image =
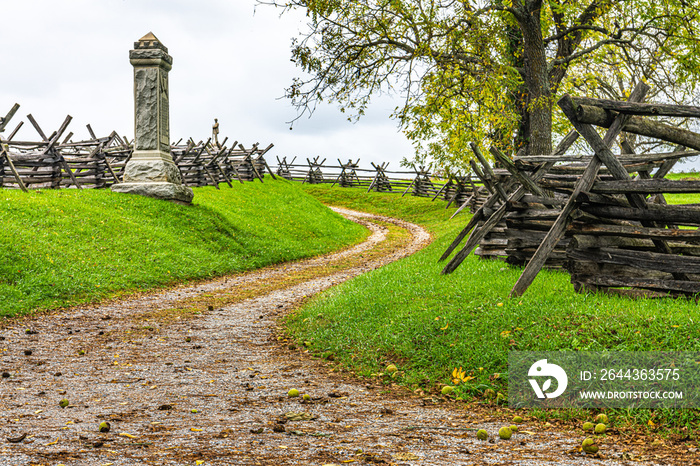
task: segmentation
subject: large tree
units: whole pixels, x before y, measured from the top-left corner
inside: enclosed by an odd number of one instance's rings
[[[700,26],[700,13],[696,0],[475,0],[275,0],[262,2],[289,10],[304,9],[309,19],[307,31],[293,42],[292,58],[307,76],[294,81],[287,93],[301,112],[312,111],[320,101],[338,102],[343,110],[360,117],[375,93],[388,90],[404,97],[395,113],[408,136],[445,166],[460,162],[466,142],[496,143],[506,150],[524,148],[530,153],[549,154],[558,125],[552,109],[557,95],[585,82],[613,80],[629,84],[647,77],[637,72],[642,63],[647,71],[662,66],[667,75],[692,89],[699,75],[700,47],[695,32]],[[620,60],[631,62],[621,77]],[[605,65],[614,55],[616,67]]]

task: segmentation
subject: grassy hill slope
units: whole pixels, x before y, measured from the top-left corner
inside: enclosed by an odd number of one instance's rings
[[[27,193],[0,189],[0,315],[16,315],[30,311],[95,301],[133,290],[142,290],[192,279],[201,279],[325,253],[362,240],[367,234],[365,229],[333,213],[294,184],[284,181],[265,181],[216,189],[212,187],[196,188],[193,206],[183,206],[138,196],[114,194],[105,190],[46,190]]]

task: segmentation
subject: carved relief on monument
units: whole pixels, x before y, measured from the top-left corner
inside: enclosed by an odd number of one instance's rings
[[[159,135],[160,141],[160,150],[167,152],[170,152],[169,128],[169,101],[168,76],[166,71],[160,70],[159,102],[160,106],[160,131]]]
[[[158,76],[158,69],[154,68],[135,68],[135,93],[136,107],[139,111],[135,113],[136,123],[135,127],[136,133],[136,150],[159,150],[157,138],[158,130],[158,101],[159,97]]]

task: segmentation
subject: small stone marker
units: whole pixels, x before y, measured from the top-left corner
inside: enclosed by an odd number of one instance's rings
[[[168,54],[168,50],[151,32],[135,42],[134,49],[130,51],[130,61],[134,68],[135,132],[134,153],[126,166],[123,183],[113,185],[112,192],[137,194],[182,203],[190,203],[194,195],[191,189],[183,185],[180,173],[173,161],[170,150],[169,117],[169,94],[168,73],[172,67],[172,57]]]

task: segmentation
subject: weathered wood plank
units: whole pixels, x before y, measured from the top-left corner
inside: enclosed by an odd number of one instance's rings
[[[628,287],[646,289],[657,291],[666,292],[672,291],[693,294],[700,293],[700,282],[692,281],[684,281],[668,279],[658,279],[618,276],[584,275],[575,274],[571,276],[571,282],[579,282],[588,285],[610,287]]]
[[[700,258],[696,257],[644,251],[635,251],[613,248],[596,248],[594,249],[571,249],[567,250],[567,256],[571,259],[576,260],[593,261],[601,263],[622,265],[639,269],[647,269],[654,270],[676,274],[700,274]]]
[[[618,101],[614,100],[582,97],[575,97],[571,99],[578,108],[583,105],[596,107],[605,110],[610,110],[631,115],[656,116],[683,117],[691,117],[696,118],[700,117],[700,107],[695,106],[668,104]],[[577,107],[577,115],[580,115]]]
[[[684,241],[696,244],[700,244],[700,230],[679,229],[649,228],[640,226],[624,225],[583,224],[582,224],[573,222],[569,231],[572,235],[581,234],[596,236],[606,236],[636,238],[647,238]]]
[[[0,132],[4,131],[5,129],[16,113],[19,110],[20,106],[18,103],[15,103],[8,113],[7,113],[5,117],[1,118],[0,119]]]
[[[607,248],[612,247],[628,250],[653,251],[655,247],[652,238],[644,238],[640,237],[636,238],[616,236],[584,235],[574,234],[571,243],[571,247],[577,249]],[[694,256],[700,256],[700,247],[683,242],[669,242],[667,243],[673,254],[680,254]]]
[[[663,123],[650,120],[646,118],[635,116],[630,116],[629,120],[624,124],[623,131],[662,140],[668,142],[681,145],[696,150],[700,150],[700,134],[688,130]],[[581,123],[592,124],[602,127],[609,127],[617,116],[622,114],[606,110],[591,106],[579,106],[582,111],[578,113],[578,119]]]
[[[596,193],[610,194],[643,193],[653,194],[660,193],[700,193],[700,180],[677,180],[655,179],[640,179],[638,180],[599,181],[592,186],[590,191]]]
[[[686,157],[699,155],[700,151],[673,151],[673,152],[641,154],[621,154],[616,158],[624,165],[642,163],[647,163],[657,161],[663,161],[671,159],[678,159]],[[570,162],[574,161],[583,162],[588,162],[594,157],[590,154],[573,154],[568,156],[545,155],[519,156],[512,159],[516,164],[529,163],[562,162]]]
[[[611,219],[618,219],[653,222],[665,224],[696,225],[700,225],[700,208],[687,205],[680,206],[676,205],[663,205],[649,204],[647,209],[643,209],[617,206],[590,204],[582,204],[579,208],[583,211],[601,217]]]

